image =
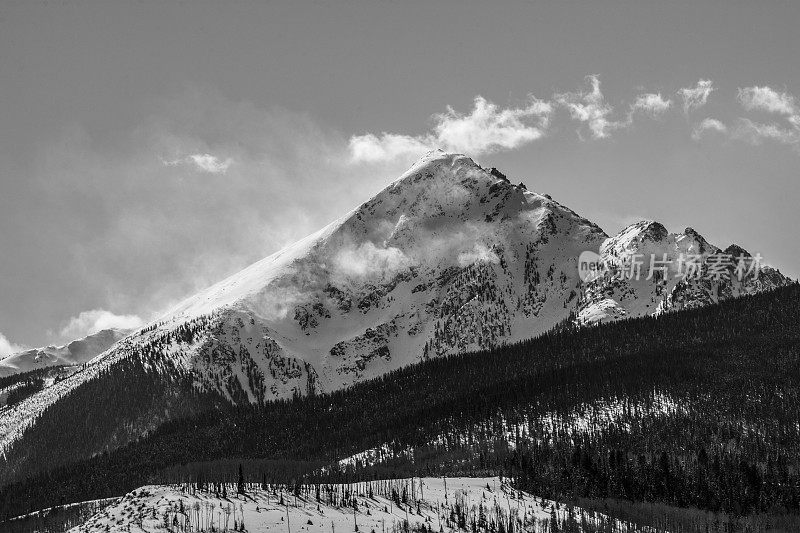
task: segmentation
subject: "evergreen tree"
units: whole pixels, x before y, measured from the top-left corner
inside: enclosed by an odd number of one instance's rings
[[[241,495],[245,495],[245,483],[242,465],[240,462],[238,470],[237,493]]]

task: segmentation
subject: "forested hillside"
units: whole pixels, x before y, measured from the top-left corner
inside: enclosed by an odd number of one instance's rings
[[[305,479],[347,480],[404,474],[441,475],[502,473],[527,492],[556,499],[630,499],[744,515],[800,511],[800,286],[794,285],[771,292],[732,300],[716,306],[571,331],[561,331],[495,350],[429,360],[338,392],[236,409],[216,408],[196,416],[166,423],[146,437],[115,451],[6,485],[0,493],[3,517],[54,504],[117,495],[147,483],[202,480],[217,482],[234,478],[233,464],[242,463],[249,480],[285,481]],[[339,462],[366,450],[377,451]]]

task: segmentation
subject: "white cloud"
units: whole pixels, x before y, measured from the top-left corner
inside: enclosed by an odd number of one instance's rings
[[[224,174],[234,162],[230,157],[223,160],[215,156],[208,153],[197,153],[181,158],[169,160],[162,159],[162,163],[166,166],[192,165],[198,171],[216,174]]]
[[[370,133],[351,136],[349,143],[350,154],[353,162],[367,162],[388,161],[405,156],[416,156],[435,148],[476,155],[514,149],[545,136],[552,110],[552,105],[531,96],[524,107],[502,109],[487,99],[477,95],[472,111],[468,114],[462,114],[450,107],[443,113],[433,115],[434,125],[432,132],[417,136],[383,133],[379,136]]]
[[[0,359],[9,355],[26,349],[25,346],[15,344],[10,341],[0,332]]]
[[[592,75],[586,78],[591,86],[591,91],[587,92],[567,93],[556,94],[554,98],[557,103],[568,110],[572,118],[587,125],[593,138],[598,139],[607,138],[612,130],[620,128],[627,124],[613,121],[609,119],[614,107],[605,102],[604,97],[600,89],[600,81],[598,76]]]
[[[738,98],[742,106],[749,111],[758,110],[790,116],[797,114],[794,98],[791,94],[776,91],[767,86],[752,86],[754,87],[738,88]]]
[[[501,109],[495,104],[480,96],[476,96],[471,114],[461,115],[451,107],[444,113],[435,116],[437,124],[434,129],[437,142],[448,150],[473,154],[478,154],[513,149],[536,140],[544,136],[552,109],[549,103],[531,97],[526,107]]]
[[[779,143],[792,145],[796,148],[800,148],[800,111],[796,106],[794,96],[786,92],[779,92],[765,85],[761,87],[757,86],[740,88],[738,96],[739,102],[746,111],[762,111],[779,115],[789,124],[755,122],[747,118],[739,118],[732,137],[756,146],[766,141],[771,141]]]
[[[697,141],[705,135],[712,132],[723,134],[727,134],[728,130],[727,126],[719,120],[712,118],[707,118],[695,125],[692,134],[692,139]]]
[[[405,158],[416,158],[428,151],[438,148],[448,151],[477,155],[518,148],[544,137],[549,129],[554,110],[559,107],[565,109],[573,120],[580,122],[592,139],[604,139],[610,137],[612,132],[633,126],[635,115],[641,114],[654,119],[660,118],[673,107],[673,101],[660,93],[640,93],[628,107],[628,111],[615,118],[613,106],[606,101],[601,89],[600,79],[596,74],[585,77],[589,88],[574,92],[555,93],[550,101],[540,100],[531,95],[525,105],[514,108],[503,108],[480,96],[475,97],[472,110],[465,115],[448,106],[447,111],[432,116],[434,127],[426,134],[410,135],[390,133],[354,135],[349,138],[350,162],[385,162]],[[700,80],[696,88],[681,89],[686,108],[696,109],[704,104],[713,89],[709,80]]]
[[[135,315],[117,315],[109,311],[102,309],[92,309],[94,310],[84,311],[78,315],[69,319],[68,323],[60,330],[60,335],[66,339],[70,340],[84,337],[102,330],[111,328],[124,329],[132,329],[140,327],[144,324],[143,320],[139,317]]]
[[[631,113],[639,111],[644,113],[654,118],[658,118],[668,111],[672,104],[672,100],[663,98],[661,94],[648,93],[639,95],[631,106]]]
[[[761,111],[781,115],[788,125],[776,123],[777,122],[763,123],[755,122],[747,118],[740,118],[733,133],[735,138],[754,145],[759,145],[766,140],[794,146],[800,149],[800,111],[796,106],[794,96],[786,92],[779,92],[767,86],[754,86],[738,89],[738,99],[743,108],[748,111]]]
[[[684,112],[687,114],[698,109],[706,104],[709,96],[715,89],[711,80],[700,79],[695,87],[691,88],[681,88],[677,93],[682,97],[684,104]]]
[[[613,131],[627,128],[633,125],[635,113],[641,113],[655,119],[662,117],[672,106],[671,99],[665,98],[659,93],[649,93],[639,94],[630,106],[626,116],[616,121],[612,117],[615,108],[606,102],[603,94],[600,88],[601,84],[598,76],[593,75],[586,78],[591,86],[591,91],[555,94],[554,98],[556,103],[566,108],[569,112],[572,119],[585,123],[589,129],[592,138],[597,139],[608,138]]]

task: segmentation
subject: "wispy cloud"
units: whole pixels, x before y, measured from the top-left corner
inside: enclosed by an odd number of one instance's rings
[[[553,98],[557,104],[567,109],[573,119],[586,124],[592,137],[596,139],[601,139],[609,137],[611,131],[620,127],[620,123],[614,121],[609,118],[613,111],[613,107],[606,102],[600,88],[599,76],[591,75],[586,78],[592,88],[588,91],[572,92],[556,94]]]
[[[433,115],[434,126],[431,132],[416,136],[388,133],[384,132],[379,136],[370,133],[352,136],[348,144],[353,162],[373,162],[394,159],[403,156],[415,156],[435,148],[476,155],[514,149],[539,139],[545,135],[552,110],[551,104],[530,96],[525,106],[514,108],[503,108],[480,96],[476,96],[471,112],[463,114],[450,107],[443,113]]]
[[[759,111],[779,115],[786,122],[782,124],[774,121],[767,123],[754,121],[748,118],[739,118],[737,125],[733,133],[733,137],[757,146],[766,141],[771,141],[794,146],[800,149],[800,111],[796,106],[794,96],[786,92],[781,92],[766,86],[753,86],[738,89],[738,99],[743,108],[747,111]]]
[[[0,332],[0,359],[9,355],[26,349],[27,347],[20,345],[15,344],[10,341]]]
[[[747,118],[739,118],[732,135],[735,138],[756,146],[761,144],[765,141],[772,141],[787,145],[796,144],[800,141],[797,130],[787,128],[773,122],[769,123],[763,123],[755,122]]]
[[[144,322],[139,316],[133,315],[118,315],[104,309],[94,309],[92,310],[84,311],[73,317],[63,326],[59,333],[65,340],[81,338],[106,329],[132,329],[143,326]]]
[[[692,137],[695,141],[699,140],[704,136],[710,133],[727,134],[728,130],[727,126],[722,122],[714,118],[707,118],[695,125],[692,133]]]
[[[576,92],[556,93],[553,98],[555,103],[568,111],[571,118],[585,124],[588,128],[591,139],[608,139],[614,131],[626,129],[633,125],[635,115],[639,113],[655,119],[662,117],[672,106],[672,102],[669,98],[665,98],[659,93],[647,93],[639,94],[629,106],[627,114],[618,119],[613,119],[614,107],[607,102],[601,90],[601,83],[599,77],[595,75],[589,75],[586,79],[590,86],[589,90]]]
[[[222,174],[226,173],[235,160],[229,157],[223,160],[218,157],[208,153],[196,153],[181,158],[168,160],[162,159],[162,163],[166,166],[173,166],[188,165],[199,171],[214,174]]]
[[[682,88],[677,92],[683,100],[683,104],[684,112],[687,114],[700,108],[706,104],[711,93],[715,90],[712,80],[700,79],[697,83],[695,87],[687,88]]]

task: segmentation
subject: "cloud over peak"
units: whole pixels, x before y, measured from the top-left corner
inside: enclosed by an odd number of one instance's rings
[[[379,136],[370,133],[352,136],[348,144],[353,162],[372,162],[390,160],[403,156],[416,156],[435,148],[476,155],[514,149],[543,137],[549,125],[552,108],[551,104],[531,96],[525,105],[517,108],[503,108],[481,96],[476,96],[471,113],[463,114],[449,106],[445,112],[433,115],[434,126],[431,132],[416,136],[388,133],[384,132]]]
[[[553,106],[532,96],[525,107],[501,109],[495,104],[480,96],[476,96],[472,113],[466,115],[458,113],[451,107],[444,113],[436,115],[435,138],[449,150],[468,153],[482,153],[513,149],[541,138],[545,133]]]

